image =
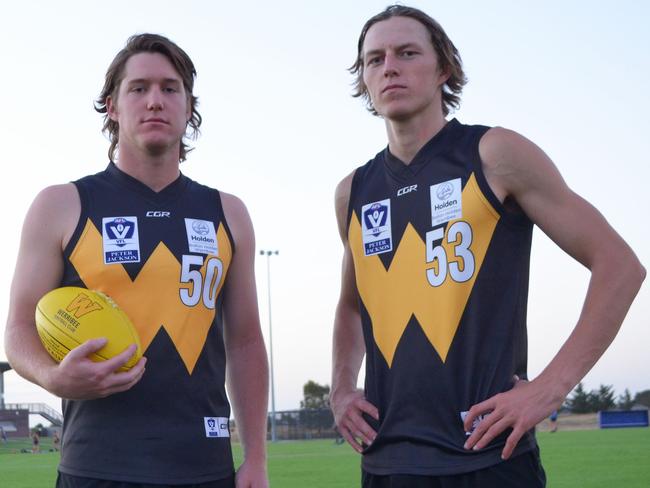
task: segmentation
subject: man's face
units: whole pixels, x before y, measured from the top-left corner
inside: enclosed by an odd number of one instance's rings
[[[425,26],[415,19],[397,16],[374,24],[367,32],[363,47],[363,79],[375,110],[387,120],[404,120],[425,112],[442,111],[441,98],[441,87],[447,78],[439,69],[437,56],[431,41],[431,37]]]
[[[124,75],[120,83],[116,99],[109,97],[107,101],[109,117],[119,124],[119,142],[121,150],[141,151],[147,154],[157,156],[171,150],[178,154],[181,140],[191,113],[182,79],[168,59],[164,55],[157,53],[139,53],[130,57],[124,66]]]

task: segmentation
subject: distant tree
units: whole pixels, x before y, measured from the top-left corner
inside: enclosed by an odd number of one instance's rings
[[[622,410],[630,410],[634,404],[634,401],[628,388],[626,388],[623,394],[619,396],[618,400],[617,407]]]
[[[594,411],[602,411],[609,410],[613,409],[616,405],[615,398],[615,393],[612,385],[605,385],[601,384],[598,391],[594,391],[595,395],[597,399],[594,406],[595,407]]]
[[[596,412],[600,410],[599,405],[600,407],[600,399],[597,390],[592,390],[587,393],[587,412]]]
[[[303,394],[304,398],[301,402],[301,409],[320,409],[329,407],[329,395],[330,389],[329,385],[321,385],[311,380],[309,380],[303,387]]]
[[[634,404],[638,404],[643,405],[649,408],[650,408],[650,390],[646,390],[639,392],[635,395],[634,400]]]
[[[576,387],[569,398],[566,402],[568,406],[573,413],[587,413],[593,411],[589,409],[591,408],[589,395],[585,390],[581,381]]]

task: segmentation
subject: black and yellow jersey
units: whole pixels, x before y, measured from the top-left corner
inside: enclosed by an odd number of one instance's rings
[[[225,358],[222,318],[223,288],[234,251],[233,241],[223,214],[219,192],[199,184],[182,175],[160,192],[155,192],[111,163],[105,171],[74,182],[81,199],[81,215],[76,229],[64,252],[65,264],[61,286],[80,286],[102,291],[112,297],[131,319],[139,334],[147,363],[144,377],[129,391],[94,400],[63,402],[64,422],[60,471],[75,476],[141,483],[191,484],[224,478],[234,473],[228,426],[230,409],[225,390]]]
[[[374,474],[448,475],[472,471],[501,462],[504,434],[478,453],[462,448],[468,436],[463,427],[463,415],[473,405],[512,387],[514,374],[526,378],[527,349],[526,316],[532,223],[523,213],[506,210],[490,188],[483,174],[478,146],[488,127],[463,125],[454,119],[448,122],[417,154],[408,166],[385,150],[354,173],[348,215],[348,238],[353,258],[366,350],[365,396],[379,409],[380,420],[367,419],[379,435],[363,454],[363,469]],[[515,455],[535,447],[534,435],[528,434],[520,441]]]

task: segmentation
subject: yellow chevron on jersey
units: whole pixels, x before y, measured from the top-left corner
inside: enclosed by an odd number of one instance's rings
[[[201,301],[193,307],[185,306],[179,298],[179,290],[188,285],[180,283],[181,265],[164,243],[160,241],[136,277],[133,281],[121,264],[105,266],[102,253],[102,236],[89,218],[75,247],[70,256],[70,260],[87,288],[99,290],[114,298],[132,321],[139,333],[142,346],[145,351],[161,328],[164,327],[172,340],[188,371],[191,374],[202,350],[210,327],[214,319],[215,309],[207,308]],[[232,257],[232,249],[223,224],[219,224],[217,239],[219,254],[218,259],[222,261],[223,270],[220,281],[217,285],[215,296],[220,294]],[[206,266],[211,256],[207,256],[201,270],[202,276],[206,276]]]
[[[354,262],[357,288],[361,299],[371,319],[374,340],[390,368],[396,349],[410,318],[414,315],[429,341],[444,363],[500,216],[484,196],[472,173],[462,193],[462,218],[449,222],[442,246],[451,262],[455,259],[454,240],[447,242],[447,231],[457,221],[467,222],[472,229],[471,251],[475,260],[475,269],[470,279],[463,282],[447,280],[440,286],[434,287],[429,284],[426,272],[432,265],[426,263],[426,243],[409,222],[406,228],[387,271],[378,255],[365,256],[360,224],[356,212],[352,214],[348,234]]]

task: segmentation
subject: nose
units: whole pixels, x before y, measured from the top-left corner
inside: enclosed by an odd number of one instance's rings
[[[149,91],[147,101],[147,109],[155,111],[163,110],[163,99],[161,91],[157,88],[153,88]]]
[[[394,54],[390,53],[386,53],[383,66],[384,70],[384,77],[391,77],[395,76],[399,74],[399,64],[398,60]]]

